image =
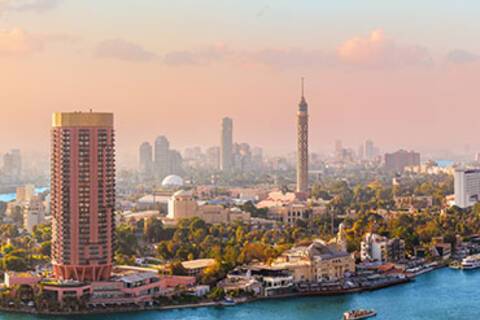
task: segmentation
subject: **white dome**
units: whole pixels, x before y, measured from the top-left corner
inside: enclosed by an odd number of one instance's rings
[[[176,187],[182,187],[184,183],[182,178],[176,175],[169,175],[163,179],[162,184],[163,187],[171,187],[169,188]]]

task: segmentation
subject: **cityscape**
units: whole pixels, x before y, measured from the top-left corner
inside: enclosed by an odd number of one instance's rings
[[[0,320],[78,317],[82,319],[231,319],[368,319],[470,319],[478,317],[480,266],[480,144],[473,138],[479,111],[468,108],[478,96],[469,83],[458,89],[456,81],[478,78],[478,55],[452,47],[446,62],[439,62],[439,52],[388,38],[382,29],[367,27],[359,20],[375,17],[370,12],[346,13],[345,6],[298,1],[299,9],[288,2],[273,4],[233,3],[228,6],[209,0],[198,13],[192,1],[172,3],[145,0],[103,3],[45,0],[0,0],[0,63],[8,73],[0,77],[6,91],[1,94],[0,158]],[[404,22],[374,18],[400,39],[420,40],[419,25],[403,26],[414,7],[411,2],[387,5],[365,1],[364,7]],[[159,54],[167,47],[191,43],[179,35],[208,40],[211,29],[252,46],[246,51],[222,43],[203,49],[186,49]],[[462,18],[478,29],[480,25],[468,10],[443,3],[438,7],[456,12],[451,22],[460,34],[471,35]],[[331,19],[323,23],[334,29],[327,38],[325,31],[305,31],[306,25],[319,26],[316,18],[329,16],[352,18],[341,33]],[[269,35],[271,42],[296,40],[302,49],[267,49],[254,53]],[[354,36],[329,53],[327,44],[357,29],[370,30],[369,36]],[[283,19],[291,15],[298,24],[291,30],[308,32],[294,36],[283,27],[284,35],[269,28],[291,25]],[[322,51],[308,46],[307,35],[323,38]],[[80,31],[87,23],[67,21],[73,15],[91,20],[93,29]],[[113,34],[90,49],[88,37],[102,37],[105,32]],[[443,36],[457,47],[464,42],[447,33]],[[121,22],[108,10],[136,19]],[[431,47],[435,47],[441,31],[432,32]],[[146,47],[124,38],[136,36]],[[480,6],[472,4],[470,11],[480,13]],[[147,31],[165,38],[153,40]],[[21,73],[29,66],[30,80]],[[11,25],[24,23],[31,31]],[[51,32],[64,25],[66,33]],[[232,25],[242,16],[242,27]],[[440,25],[437,15],[431,25]],[[443,78],[432,84],[433,76]]]

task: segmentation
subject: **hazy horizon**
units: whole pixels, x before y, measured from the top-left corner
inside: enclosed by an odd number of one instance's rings
[[[300,96],[300,77],[306,77],[306,94],[310,115],[310,151],[315,152],[330,152],[337,138],[355,150],[365,139],[371,139],[384,151],[400,149],[465,151],[467,144],[472,154],[480,150],[475,131],[480,112],[476,87],[480,72],[480,46],[473,41],[480,30],[480,3],[439,1],[380,3],[376,1],[345,1],[340,3],[308,1],[203,1],[201,11],[193,0],[169,1],[138,0],[134,1],[0,0],[0,99],[4,116],[0,118],[0,152],[16,147],[26,151],[48,152],[51,113],[55,111],[114,111],[119,154],[135,155],[139,145],[145,141],[153,142],[158,135],[167,135],[173,148],[182,150],[189,146],[219,145],[221,120],[225,115],[234,118],[234,140],[263,148],[269,153],[280,154],[295,151],[295,115]]]

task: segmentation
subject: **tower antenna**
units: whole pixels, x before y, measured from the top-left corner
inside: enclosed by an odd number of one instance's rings
[[[304,77],[302,77],[301,80],[301,89],[302,97],[304,97]]]

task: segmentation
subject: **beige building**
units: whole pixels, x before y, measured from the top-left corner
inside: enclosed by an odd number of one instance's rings
[[[23,219],[24,227],[29,233],[33,232],[34,227],[45,222],[45,207],[42,201],[37,199],[33,199],[23,204]]]
[[[215,259],[198,259],[196,260],[185,261],[181,263],[183,268],[186,270],[189,276],[196,276],[200,275],[203,271],[209,267],[213,266],[217,263]]]
[[[285,252],[278,258],[274,261],[273,266],[276,268],[282,268],[287,269],[293,274],[295,282],[317,282],[338,280],[342,279],[347,275],[355,272],[355,262],[353,256],[346,251],[346,244],[343,226],[341,226],[338,236],[327,243],[322,240],[316,240],[308,246],[302,246],[293,248]]]
[[[172,221],[178,222],[179,220],[197,217],[210,224],[227,224],[236,221],[241,221],[249,224],[251,216],[250,213],[241,211],[237,208],[225,208],[220,205],[212,205],[208,204],[204,205],[199,205],[197,201],[195,200],[192,191],[179,190],[173,195],[169,201],[167,218]]]

